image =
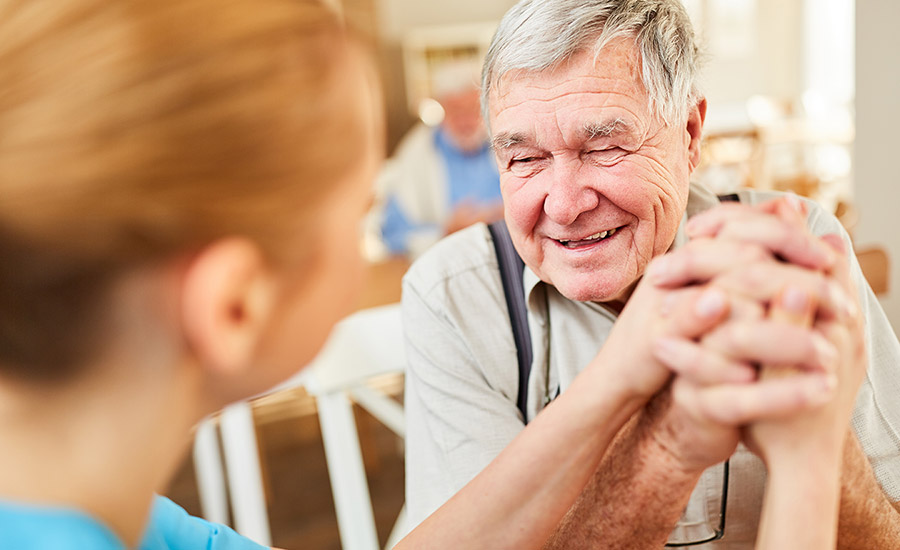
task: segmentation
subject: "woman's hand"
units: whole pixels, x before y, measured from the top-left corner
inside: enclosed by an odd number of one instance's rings
[[[827,339],[810,328],[787,326],[766,318],[767,307],[788,284],[809,290],[819,306],[822,319],[840,319],[853,309],[842,285],[828,275],[838,256],[832,248],[806,230],[802,208],[783,200],[755,207],[728,205],[710,212],[708,218],[692,226],[697,239],[655,263],[648,278],[666,289],[698,284],[725,290],[732,310],[728,318],[697,338],[667,337],[655,341],[655,357],[678,374],[672,385],[672,403],[665,409],[666,423],[679,429],[660,430],[668,435],[662,443],[687,468],[701,469],[728,457],[740,439],[742,427],[748,423],[788,417],[820,406],[834,396],[833,379],[827,375],[835,360],[836,350]],[[794,377],[757,380],[757,366],[761,364],[794,365],[802,374]]]
[[[796,416],[771,422],[760,422],[746,429],[746,441],[760,455],[769,467],[779,467],[780,462],[788,462],[795,465],[816,457],[831,456],[835,462],[839,462],[857,392],[865,372],[866,360],[862,322],[859,315],[838,319],[821,319],[817,312],[813,298],[802,288],[789,287],[770,307],[769,317],[789,330],[795,327],[811,327],[834,349],[834,360],[827,365],[831,382],[836,388],[836,396],[821,407]],[[775,376],[793,376],[793,370],[765,364],[761,371],[760,379],[769,379]],[[840,261],[834,269],[832,275],[843,284],[852,288],[847,261]],[[842,241],[829,238],[838,254],[844,255]]]

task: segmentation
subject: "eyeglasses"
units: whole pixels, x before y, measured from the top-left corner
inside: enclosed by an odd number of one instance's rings
[[[691,496],[689,503],[668,540],[666,547],[681,547],[694,546],[719,540],[724,536],[728,489],[729,473],[729,461],[724,462],[713,468],[722,470],[719,472],[709,472],[704,474]],[[718,506],[716,508],[715,496],[719,496]],[[720,479],[721,485],[717,483]]]

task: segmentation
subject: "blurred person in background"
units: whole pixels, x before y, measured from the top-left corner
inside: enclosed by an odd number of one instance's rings
[[[389,254],[417,256],[441,237],[478,222],[491,222],[503,217],[498,174],[481,116],[478,84],[479,70],[477,62],[449,61],[438,66],[432,78],[432,93],[442,108],[444,115],[439,125],[430,127],[420,121],[404,136],[394,156],[387,162],[378,179],[380,205],[373,216]]]
[[[372,180],[381,159],[383,126],[372,63],[335,14],[315,0],[148,0],[118,3],[101,0],[1,0],[0,9],[0,301],[0,547],[19,549],[257,550],[259,546],[227,528],[192,517],[172,502],[153,494],[165,486],[190,445],[192,425],[224,405],[270,388],[313,358],[334,322],[351,308],[362,262],[354,247],[332,237],[355,225],[369,205]],[[626,417],[666,383],[671,373],[658,363],[626,373],[599,364],[587,369],[488,469],[399,545],[404,548],[538,548],[570,507]],[[685,336],[700,334],[723,322],[728,306],[715,289],[647,287],[643,299],[671,303],[669,314],[646,326]],[[771,410],[827,412],[833,391],[810,392],[794,379],[775,382],[787,398]],[[825,520],[804,532],[828,531]]]

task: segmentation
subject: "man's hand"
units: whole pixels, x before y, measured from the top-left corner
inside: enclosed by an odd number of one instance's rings
[[[827,410],[838,409],[848,419],[866,364],[862,321],[843,243],[839,237],[831,235],[818,239],[807,232],[804,222],[805,211],[794,196],[755,207],[732,205],[715,209],[693,219],[689,229],[694,237],[708,242],[712,238],[722,246],[737,243],[757,242],[777,253],[778,262],[760,262],[752,267],[728,272],[721,269],[721,259],[696,244],[689,258],[677,258],[669,274],[676,273],[681,280],[711,280],[713,284],[758,301],[770,311],[768,329],[763,324],[732,331],[728,338],[707,338],[706,346],[734,359],[745,355],[739,348],[761,347],[754,358],[757,364],[799,367],[803,370],[833,373],[829,385],[839,386],[839,399]],[[819,421],[832,425],[832,440],[840,443],[846,430],[846,421]],[[797,444],[796,427],[783,430],[785,443],[789,449]],[[764,369],[763,381],[768,381],[773,368]],[[759,433],[750,430],[750,445]],[[814,334],[804,329],[811,325],[815,330]],[[778,300],[773,300],[773,292],[777,292]]]
[[[806,231],[802,208],[786,199],[754,207],[727,204],[703,215],[689,227],[696,239],[681,249],[656,261],[647,275],[658,285],[670,288],[692,284],[707,284],[725,289],[731,302],[743,301],[746,305],[735,309],[730,319],[699,339],[671,338],[657,340],[655,356],[682,375],[673,382],[671,405],[649,409],[659,417],[651,423],[658,445],[676,458],[687,471],[702,470],[731,456],[740,438],[742,425],[762,420],[785,417],[820,405],[831,397],[834,383],[823,374],[835,360],[834,346],[822,335],[801,327],[785,327],[763,318],[768,305],[788,285],[808,290],[820,306],[822,320],[845,320],[855,310],[844,283],[831,273],[840,257],[830,245]],[[756,378],[754,364],[797,365],[811,374],[788,379],[765,380],[749,385]],[[728,374],[741,372],[743,380]]]
[[[755,207],[742,206],[717,209],[693,219],[688,229],[693,238],[732,242],[742,246],[753,242],[774,252],[782,270],[758,268],[755,273],[732,273],[728,290],[760,299],[779,286],[792,284],[805,291],[817,308],[813,329],[835,350],[833,371],[837,379],[833,398],[827,399],[828,389],[820,389],[818,397],[813,388],[816,378],[823,384],[826,379],[817,374],[799,374],[779,380],[765,379],[750,385],[761,389],[771,384],[787,381],[798,385],[784,396],[765,390],[765,399],[775,400],[792,395],[799,401],[809,400],[799,414],[785,414],[777,421],[764,424],[783,431],[752,435],[769,465],[772,487],[793,486],[783,507],[777,498],[766,510],[786,510],[785,514],[776,511],[767,515],[776,519],[787,514],[796,517],[796,494],[804,488],[818,491],[814,501],[828,503],[826,481],[835,479],[831,474],[813,475],[820,483],[806,483],[796,473],[831,469],[833,465],[807,462],[797,466],[797,456],[810,456],[810,447],[834,448],[838,431],[845,426],[856,397],[856,391],[867,367],[862,319],[850,276],[844,242],[836,235],[824,236],[817,246],[801,224],[806,213],[795,201],[782,200]],[[900,543],[900,515],[884,495],[854,434],[847,429],[842,464],[838,548],[895,547]],[[723,261],[697,257],[668,267],[657,280],[664,287],[711,281],[724,272]],[[810,432],[804,426],[801,437],[805,443],[795,437],[802,432],[797,426],[787,427],[793,422],[807,422],[818,415],[823,429]],[[733,404],[739,402],[729,391],[710,387],[706,397],[719,394],[718,403]],[[764,548],[769,535],[780,530],[776,523],[765,523],[759,539]],[[784,268],[806,267],[813,279],[794,274],[786,278]],[[831,547],[802,543],[792,546],[787,539],[777,537],[776,547]],[[758,220],[758,216],[778,216],[789,223],[772,223]],[[770,357],[758,363],[790,365],[790,361]],[[696,405],[705,399],[703,395],[686,395],[684,400]],[[820,345],[809,347],[811,358],[819,348],[823,366],[828,365]],[[815,362],[797,362],[793,366],[815,371]],[[711,412],[721,410],[711,398],[704,409]],[[682,342],[684,348],[696,352],[696,342]],[[806,447],[806,452],[789,450],[794,443]],[[776,345],[774,339],[763,347],[787,349]],[[791,210],[802,214],[790,223]],[[831,252],[822,251],[821,244],[831,245]],[[825,512],[815,511],[815,518],[825,517]],[[693,365],[686,375],[701,368]],[[815,406],[814,401],[823,402],[821,408]],[[753,221],[739,229],[743,221]],[[770,300],[759,300],[768,307]],[[803,382],[811,385],[803,391]],[[783,465],[793,458],[793,464]]]
[[[652,343],[655,339],[668,336],[686,338],[694,338],[706,332],[727,316],[728,306],[725,292],[715,288],[689,288],[668,290],[660,289],[649,283],[642,283],[638,285],[614,326],[607,340],[594,360],[588,368],[603,369],[609,372],[610,378],[628,384],[630,393],[643,401],[647,401],[661,389],[671,377],[671,373],[665,365],[653,357]]]

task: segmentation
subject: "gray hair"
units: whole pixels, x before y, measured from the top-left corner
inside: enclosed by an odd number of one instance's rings
[[[540,71],[554,68],[581,51],[592,50],[597,57],[605,45],[618,38],[633,38],[642,58],[642,79],[649,96],[650,108],[664,121],[673,123],[685,120],[692,104],[700,95],[697,83],[699,73],[700,55],[690,20],[680,0],[523,0],[507,12],[495,34],[485,60],[482,76],[482,108],[485,122],[489,120],[489,95],[505,73],[515,70]]]

